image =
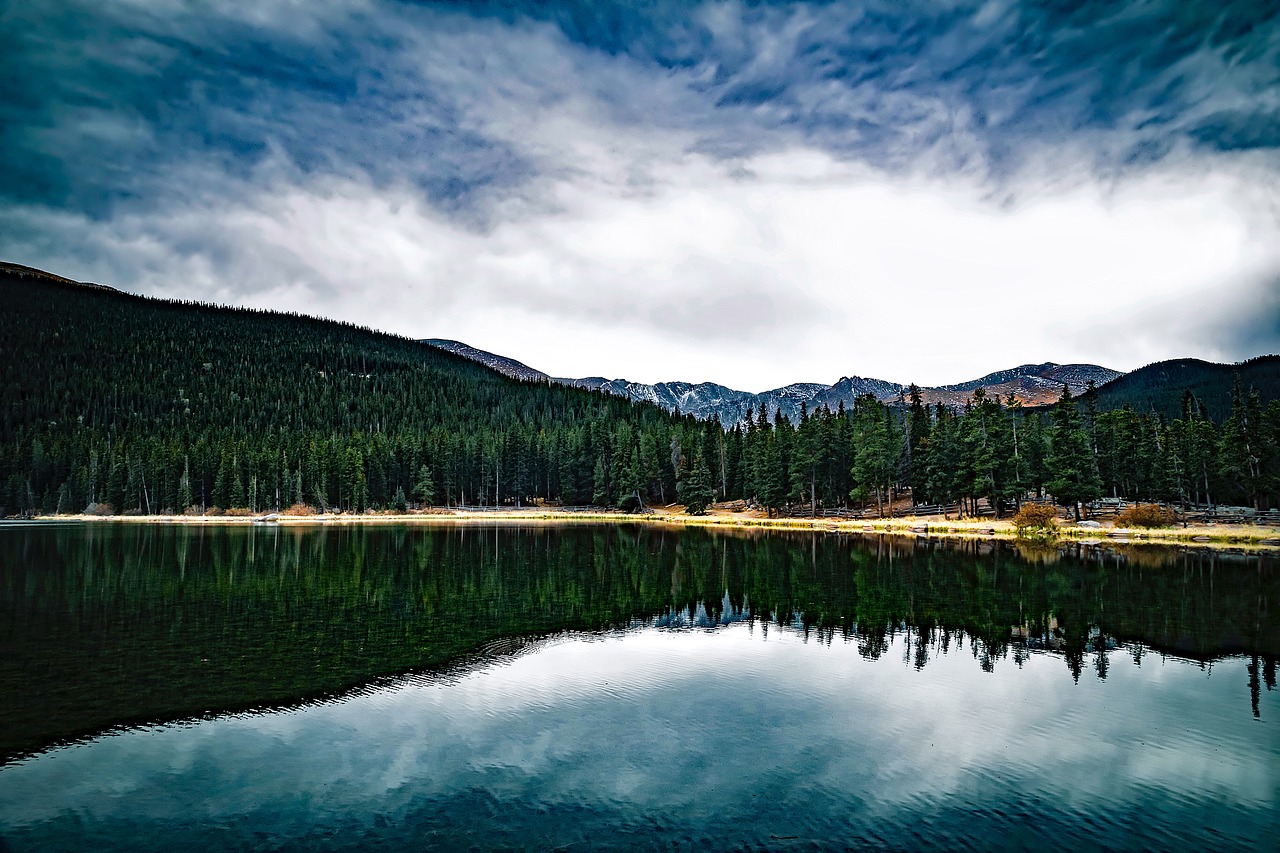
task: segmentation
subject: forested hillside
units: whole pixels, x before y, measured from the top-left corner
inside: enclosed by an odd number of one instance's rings
[[[1280,398],[1280,355],[1266,355],[1235,365],[1206,362],[1198,359],[1177,359],[1154,363],[1112,380],[1099,388],[1099,406],[1104,409],[1120,408],[1127,405],[1136,411],[1157,413],[1169,419],[1181,417],[1184,392],[1191,392],[1198,406],[1203,406],[1209,416],[1218,421],[1229,417],[1234,376],[1238,373],[1246,388],[1257,389],[1263,402]]]
[[[859,504],[884,510],[906,495],[916,504],[956,504],[975,513],[981,500],[1001,514],[1030,496],[1051,496],[1067,507],[1103,496],[1196,503],[1280,504],[1280,402],[1264,399],[1245,377],[1267,377],[1277,359],[1250,361],[1238,376],[1184,389],[1172,416],[1139,404],[1106,410],[1111,386],[1074,398],[1068,393],[1048,411],[1029,410],[976,389],[963,409],[927,404],[913,385],[907,406],[888,405],[865,393],[849,407],[802,409],[797,423],[763,408],[732,430],[608,394],[539,381],[522,382],[426,344],[341,324],[290,315],[146,299],[19,272],[0,273],[0,350],[5,354],[0,392],[0,504],[6,513],[101,511],[136,513],[230,510],[257,512],[299,504],[348,511],[430,505],[522,505],[536,500],[635,508],[647,503],[684,503],[695,513],[715,499],[744,499],[773,513]],[[1226,405],[1216,413],[1205,400],[1225,395]]]
[[[324,508],[359,509],[423,502],[472,504],[548,498],[586,504],[596,496],[595,470],[601,454],[620,457],[619,467],[645,470],[656,494],[675,490],[670,450],[706,427],[650,406],[569,387],[514,381],[465,359],[416,342],[346,325],[289,315],[154,300],[28,275],[0,274],[0,352],[4,353],[0,394],[0,503],[8,511],[81,511],[91,504],[108,504],[117,512],[181,511],[190,506],[260,510],[304,503]]]

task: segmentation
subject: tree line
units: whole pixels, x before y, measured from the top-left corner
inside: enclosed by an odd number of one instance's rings
[[[1248,503],[1264,509],[1280,502],[1280,402],[1266,405],[1237,380],[1230,415],[1217,424],[1189,393],[1179,419],[1123,408],[1100,412],[1096,392],[1064,397],[1046,412],[977,392],[962,410],[924,404],[915,386],[895,405],[864,395],[849,408],[804,410],[796,423],[762,409],[732,429],[598,392],[506,378],[474,363],[410,340],[342,324],[294,315],[149,299],[73,285],[0,276],[6,308],[0,321],[0,349],[7,354],[0,375],[0,504],[8,514],[80,512],[90,507],[145,514],[223,509],[262,512],[299,504],[341,511],[463,505],[516,506],[537,502],[636,508],[679,502],[698,512],[715,500],[745,500],[773,514],[858,505],[885,511],[907,496],[915,504],[954,504],[971,513],[984,501],[1001,515],[1032,495],[1071,506],[1103,496],[1196,503]]]
[[[846,500],[886,512],[895,500],[909,498],[913,505],[955,505],[960,513],[977,514],[982,501],[1000,517],[1030,498],[1054,501],[1079,513],[1080,505],[1103,497],[1200,505],[1222,503],[1266,509],[1280,504],[1280,401],[1262,404],[1257,392],[1244,389],[1237,377],[1229,416],[1218,425],[1190,393],[1184,395],[1182,417],[1170,420],[1157,413],[1139,413],[1129,407],[1100,411],[1095,388],[1075,398],[1065,386],[1060,401],[1046,409],[1026,409],[1012,396],[1003,401],[978,388],[963,409],[923,403],[920,389],[912,384],[900,404],[886,404],[869,395],[856,399],[851,410],[803,412],[797,424],[761,411],[744,426],[726,433],[726,493],[747,496],[772,512],[844,505]]]

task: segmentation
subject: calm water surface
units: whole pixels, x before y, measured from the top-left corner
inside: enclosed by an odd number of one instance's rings
[[[738,536],[643,527],[517,527],[201,528],[98,524],[0,528],[0,849],[675,849],[981,848],[1274,849],[1280,839],[1280,694],[1275,689],[1280,581],[1272,558],[1132,548],[1115,552],[1078,546],[1040,550],[807,534]]]

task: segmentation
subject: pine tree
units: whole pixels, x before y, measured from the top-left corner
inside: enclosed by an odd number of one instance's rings
[[[183,512],[191,506],[193,501],[191,486],[189,459],[184,455],[183,466],[183,471],[178,484],[178,491],[177,508],[179,512]]]
[[[1259,454],[1261,461],[1261,468],[1264,473],[1263,485],[1267,493],[1275,501],[1275,496],[1280,495],[1280,401],[1272,400],[1263,411],[1261,419],[1261,444]],[[1271,503],[1268,508],[1274,507],[1276,503]]]
[[[879,516],[884,517],[887,500],[891,507],[893,498],[892,489],[901,453],[901,434],[893,422],[892,412],[872,395],[868,394],[856,399],[853,416],[855,428],[852,475],[854,486],[849,496],[854,500],[865,500],[874,494]]]
[[[765,509],[770,518],[778,514],[786,499],[787,489],[787,472],[784,447],[781,437],[771,430],[762,436],[762,442],[759,447],[757,497],[758,501]]]
[[[681,499],[685,504],[687,512],[692,515],[704,515],[716,497],[711,482],[711,476],[703,454],[700,450],[685,472],[685,477],[681,485]]]
[[[642,477],[637,450],[634,445],[623,456],[624,462],[622,470],[619,507],[626,511],[644,510],[645,505],[642,493]]]
[[[229,505],[230,467],[226,452],[221,455],[216,475],[214,479],[214,483],[210,498],[212,505],[220,509],[226,509]]]
[[[928,502],[927,487],[926,447],[931,427],[928,410],[924,405],[921,389],[913,382],[908,389],[907,397],[908,403],[906,416],[903,420],[905,433],[903,444],[904,450],[902,480],[911,489],[913,505]]]
[[[1256,393],[1245,396],[1238,372],[1233,383],[1231,414],[1222,426],[1219,450],[1219,471],[1233,486],[1238,496],[1250,502],[1256,508],[1260,507],[1262,486],[1261,457],[1259,453],[1261,443],[1260,426],[1260,407]]]
[[[800,423],[792,444],[791,465],[791,492],[794,497],[809,504],[811,517],[816,515],[818,476],[827,459],[827,445],[824,440],[822,420],[817,413],[810,415],[802,402],[800,417]]]
[[[1051,451],[1047,461],[1051,479],[1046,485],[1060,505],[1072,508],[1077,520],[1081,518],[1080,503],[1098,498],[1101,487],[1088,434],[1077,406],[1068,389],[1064,388],[1063,395],[1053,408],[1050,433]]]
[[[244,479],[242,475],[241,466],[238,454],[233,453],[231,462],[226,507],[242,508],[246,506]]]
[[[608,469],[605,454],[601,453],[597,456],[593,476],[594,489],[592,503],[597,506],[609,506],[614,504],[615,500],[611,495],[609,486]]]
[[[1021,403],[1011,392],[1006,401],[1009,448],[1010,453],[1003,466],[1006,473],[1006,481],[1003,493],[1004,498],[1013,502],[1015,510],[1020,507],[1030,484],[1030,468],[1025,452],[1025,424],[1026,416]]]
[[[421,505],[431,505],[435,498],[435,488],[434,479],[431,467],[424,463],[419,466],[412,491],[415,498]]]

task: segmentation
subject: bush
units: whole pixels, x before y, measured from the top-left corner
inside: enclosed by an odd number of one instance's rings
[[[1135,504],[1125,509],[1118,514],[1115,521],[1115,526],[1129,528],[1158,528],[1174,526],[1175,516],[1171,509],[1154,504]]]
[[[1041,537],[1056,535],[1058,525],[1056,508],[1050,505],[1028,503],[1023,505],[1013,519],[1013,523],[1019,537]]]
[[[301,503],[295,503],[281,512],[281,515],[288,516],[312,516],[317,514],[315,508],[309,505]]]
[[[84,515],[103,516],[110,516],[115,514],[114,509],[110,503],[93,503],[88,505],[84,511]]]

